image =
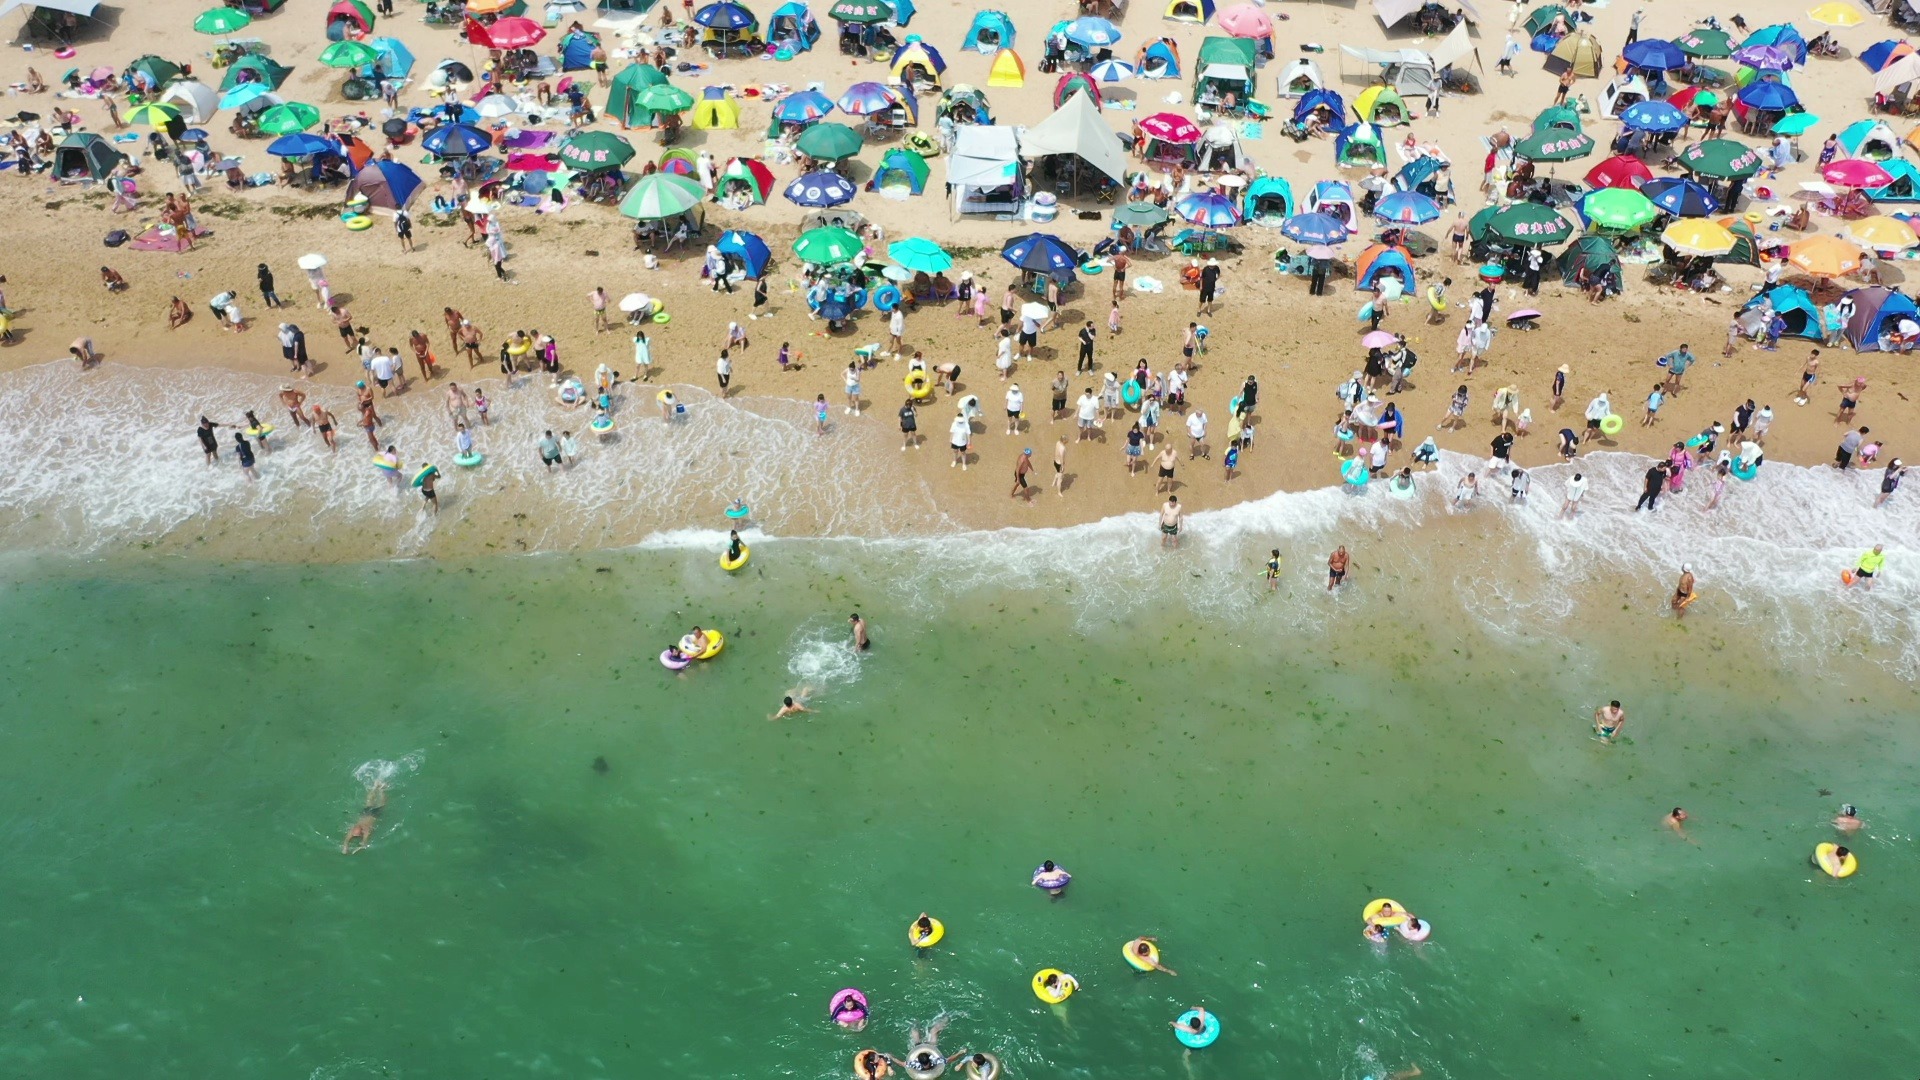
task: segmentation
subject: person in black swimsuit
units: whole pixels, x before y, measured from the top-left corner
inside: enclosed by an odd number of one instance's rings
[[[220,425],[203,415],[200,420],[196,433],[206,455],[207,463],[212,464],[218,461],[218,441],[213,430]]]

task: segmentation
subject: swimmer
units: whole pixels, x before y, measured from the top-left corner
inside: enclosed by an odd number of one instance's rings
[[[677,644],[666,648],[664,655],[666,660],[673,664],[679,664],[692,659]]]
[[[1400,933],[1410,941],[1418,942],[1424,940],[1430,935],[1431,925],[1409,913],[1407,921],[1398,928]]]
[[[812,691],[811,686],[802,686],[790,692],[783,699],[783,704],[776,713],[769,717],[770,720],[778,720],[795,714],[812,712],[806,704]]]
[[[1594,715],[1594,732],[1602,740],[1610,743],[1624,724],[1625,713],[1620,701],[1612,700],[1609,704],[1596,709]]]
[[[962,1062],[961,1067],[972,1080],[997,1080],[1000,1066],[997,1060],[986,1054],[964,1050],[952,1056],[954,1060]]]
[[[700,626],[695,626],[684,640],[682,651],[690,656],[697,657],[708,649],[711,643],[710,637]]]
[[[836,1004],[831,1019],[837,1024],[856,1032],[864,1029],[868,1016],[868,1010],[858,999],[850,994]]]
[[[1363,936],[1369,941],[1376,944],[1387,944],[1390,940],[1389,931],[1384,927],[1369,921],[1363,928]]]
[[[1280,574],[1282,562],[1280,549],[1272,549],[1270,557],[1265,566],[1265,574],[1270,591],[1277,589],[1280,582]]]
[[[1080,988],[1076,978],[1069,974],[1056,972],[1048,975],[1041,984],[1052,998],[1063,999],[1069,992],[1077,992]]]
[[[854,1071],[861,1080],[882,1080],[897,1062],[889,1056],[875,1049],[868,1048],[855,1055]]]
[[[1386,920],[1390,919],[1411,917],[1411,912],[1392,903],[1383,901],[1378,910],[1365,917],[1365,924],[1369,927],[1377,927]]]
[[[372,835],[386,804],[386,785],[384,780],[377,780],[368,790],[365,803],[358,819],[346,835],[341,850],[342,854],[351,854],[363,850],[370,845]]]
[[[1859,817],[1855,805],[1847,804],[1842,807],[1840,814],[1833,819],[1834,827],[1844,833],[1851,833],[1857,831],[1864,825]]]
[[[1184,1026],[1180,1018],[1169,1022],[1172,1027],[1179,1029],[1183,1027],[1194,1035],[1200,1035],[1205,1032],[1208,1015],[1203,1007],[1197,1006],[1188,1011],[1192,1014],[1186,1017]]]
[[[1178,976],[1176,972],[1162,964],[1155,958],[1153,945],[1157,939],[1150,936],[1143,936],[1132,940],[1126,946],[1128,952],[1137,963],[1144,964],[1153,970],[1163,972],[1171,976]]]
[[[1816,852],[1816,861],[1825,872],[1834,877],[1839,877],[1851,853],[1847,847],[1837,846],[1829,852]]]
[[[912,924],[912,937],[915,944],[925,942],[934,934],[934,926],[929,914],[923,911]]]
[[[1062,896],[1071,880],[1071,874],[1059,867],[1051,859],[1045,860],[1032,876],[1032,885],[1045,891],[1055,898]]]
[[[938,1051],[937,1038],[949,1022],[944,1014],[934,1021],[924,1034],[915,1026],[910,1027],[909,1038],[910,1050],[904,1066],[914,1072],[930,1076],[937,1076],[946,1068],[947,1058]]]
[[[1379,1077],[1371,1074],[1366,1075],[1362,1080],[1412,1080],[1422,1075],[1422,1070],[1417,1066],[1411,1066],[1407,1069],[1390,1073],[1383,1077]]]
[[[743,543],[737,530],[730,530],[728,546],[726,552],[726,560],[730,563],[738,563],[741,559],[743,551]]]
[[[862,652],[870,650],[871,644],[867,631],[867,624],[858,612],[850,614],[849,620],[853,637],[852,646],[856,652]]]
[[[1662,822],[1677,835],[1684,839],[1688,839],[1684,829],[1684,824],[1690,817],[1683,808],[1675,806]]]
[[[1695,577],[1689,564],[1683,564],[1682,571],[1670,604],[1676,618],[1682,618],[1688,606],[1696,600],[1695,585]]]

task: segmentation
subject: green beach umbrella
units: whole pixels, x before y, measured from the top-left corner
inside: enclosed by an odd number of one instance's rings
[[[854,260],[862,254],[864,245],[858,236],[844,228],[829,226],[814,229],[802,234],[792,243],[792,250],[803,261],[820,265],[834,265]]]
[[[1685,55],[1698,59],[1725,58],[1732,56],[1733,48],[1730,37],[1725,31],[1702,28],[1691,30],[1675,39],[1674,42]]]
[[[924,238],[911,238],[889,244],[888,256],[896,264],[907,270],[934,273],[945,271],[953,265],[952,259],[938,244]]]
[[[626,139],[608,131],[583,131],[570,136],[559,144],[557,155],[566,165],[581,173],[595,174],[621,167],[634,156],[635,150]]]
[[[827,17],[838,22],[866,25],[893,19],[895,13],[892,5],[884,0],[838,0],[828,10]]]
[[[662,84],[645,87],[635,96],[635,102],[640,108],[655,112],[679,113],[692,107],[694,103],[692,96],[682,88],[668,84]]]
[[[307,130],[320,122],[320,114],[316,107],[303,103],[289,102],[271,107],[260,116],[257,126],[260,131],[274,135],[284,135]]]
[[[1743,179],[1751,177],[1761,168],[1763,161],[1758,152],[1743,143],[1724,138],[1705,140],[1689,145],[1673,159],[1695,174],[1722,179]]]
[[[621,202],[620,211],[623,215],[640,220],[657,220],[674,217],[687,212],[700,204],[706,195],[699,182],[678,175],[663,173],[657,173],[640,179]]]
[[[124,114],[124,120],[129,125],[144,124],[151,127],[162,128],[181,119],[181,113],[173,106],[157,103],[144,103],[133,108]]]
[[[863,145],[861,136],[850,127],[836,122],[821,122],[813,125],[800,135],[795,145],[800,152],[816,159],[829,160],[839,160],[857,155]]]
[[[1773,125],[1771,130],[1778,134],[1794,136],[1803,134],[1817,125],[1821,121],[1817,115],[1805,112],[1788,114]]]
[[[1606,188],[1589,193],[1581,202],[1581,210],[1588,221],[1599,228],[1623,231],[1637,228],[1654,220],[1659,211],[1645,195],[1630,188]]]
[[[1516,154],[1534,162],[1547,163],[1562,162],[1586,156],[1594,151],[1596,142],[1584,133],[1564,128],[1549,127],[1518,142],[1513,149]]]
[[[195,31],[210,35],[227,35],[235,33],[247,27],[253,19],[247,12],[234,8],[220,7],[207,10],[196,17],[192,25]]]
[[[371,47],[356,41],[344,40],[330,44],[318,57],[319,63],[333,68],[348,69],[363,67],[375,63],[381,55]]]
[[[1112,220],[1117,224],[1139,228],[1150,227],[1170,219],[1170,212],[1165,208],[1151,202],[1130,202],[1114,210]]]
[[[1489,232],[1504,240],[1530,246],[1544,246],[1567,240],[1575,231],[1573,224],[1564,217],[1550,208],[1536,203],[1523,202],[1513,204],[1494,213],[1487,221]]]

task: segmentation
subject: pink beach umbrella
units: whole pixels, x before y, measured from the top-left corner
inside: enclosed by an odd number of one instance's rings
[[[1149,116],[1138,123],[1139,130],[1149,138],[1173,144],[1187,144],[1199,142],[1203,133],[1192,120],[1171,112],[1163,112]]]
[[[1361,340],[1361,346],[1368,349],[1381,348],[1387,348],[1396,345],[1398,340],[1395,334],[1381,330],[1375,330],[1364,336]]]
[[[1259,7],[1252,3],[1241,3],[1220,12],[1214,22],[1231,37],[1256,40],[1271,37],[1273,33],[1272,19]]]
[[[1875,188],[1887,186],[1893,182],[1893,176],[1875,161],[1849,158],[1834,161],[1822,169],[1822,176],[1827,182],[1841,186],[1855,188]]]

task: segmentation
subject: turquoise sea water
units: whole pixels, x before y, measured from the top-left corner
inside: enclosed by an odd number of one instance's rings
[[[931,591],[926,560],[889,546],[824,541],[758,544],[748,573],[727,579],[703,549],[313,567],[19,557],[7,563],[0,615],[14,631],[0,668],[13,695],[0,731],[0,891],[10,996],[0,1071],[12,1076],[567,1077],[845,1076],[858,1047],[904,1052],[907,1026],[950,1014],[942,1047],[990,1049],[1015,1077],[1358,1077],[1415,1062],[1436,1077],[1882,1075],[1920,1050],[1902,1013],[1920,986],[1902,947],[1902,902],[1916,891],[1913,692],[1862,646],[1796,657],[1707,604],[1682,627],[1586,582],[1569,618],[1524,620],[1525,606],[1463,602],[1444,547],[1396,565],[1362,556],[1350,592],[1328,599],[1304,550],[1274,597],[1250,573],[1232,605],[1194,602],[1185,555],[1144,557],[1150,601],[1117,604],[1045,575]],[[1862,805],[1861,873],[1835,883],[1806,861],[1842,800]],[[1431,942],[1376,948],[1358,935],[1362,905],[1389,895],[1433,921]],[[338,848],[374,770],[391,774],[391,800],[371,849],[348,858]],[[674,677],[653,656],[695,621],[729,633],[720,658]],[[1220,1043],[1186,1056],[1166,1024],[1196,1003],[1223,1017]],[[875,1022],[855,1036],[826,1023],[827,997],[844,985],[871,995]],[[1587,737],[1590,709],[1612,695],[1629,702],[1628,739],[1607,747]],[[1177,977],[1134,975],[1118,952],[1136,934],[1156,934]],[[1049,965],[1076,974],[1084,989],[1058,1009],[1037,1002],[1027,981]],[[1051,856],[1077,876],[1057,903],[1026,884],[1034,864]],[[904,934],[922,909],[946,921],[946,941],[917,958]],[[768,723],[781,694],[802,681],[816,685],[815,714]],[[877,649],[857,662],[842,645],[855,606],[871,619]],[[1675,803],[1690,810],[1689,843],[1659,825]]]

